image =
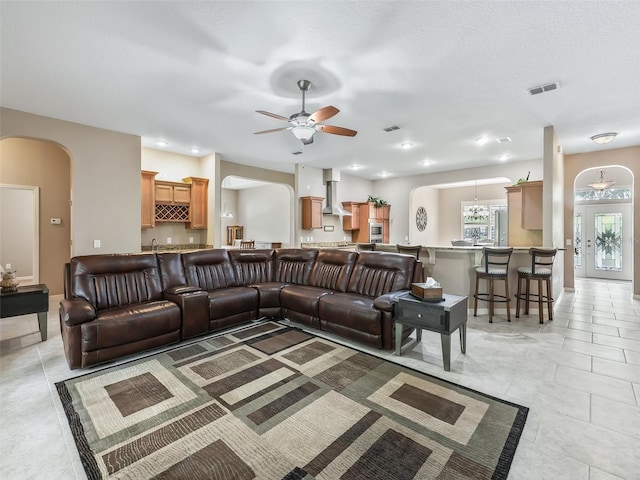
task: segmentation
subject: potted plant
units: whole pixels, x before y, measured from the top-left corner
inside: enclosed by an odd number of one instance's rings
[[[368,200],[367,201],[371,203],[375,203],[376,207],[379,208],[383,206],[388,204],[386,201],[379,196],[374,194],[368,196]]]

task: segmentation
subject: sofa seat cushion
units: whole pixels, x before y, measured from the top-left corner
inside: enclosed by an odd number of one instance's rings
[[[172,302],[162,300],[102,310],[97,312],[96,320],[81,324],[82,338],[82,351],[87,352],[122,345],[160,336],[172,332],[179,331],[181,327],[181,315],[180,308]]]
[[[280,297],[281,305],[283,309],[289,310],[317,317],[319,313],[318,306],[320,298],[333,294],[332,290],[312,286],[292,285],[287,285],[281,290]]]
[[[322,297],[319,302],[319,315],[321,320],[329,323],[342,325],[351,329],[374,335],[381,335],[382,329],[381,312],[374,307],[374,298],[350,293],[335,293],[332,295]]]
[[[209,300],[209,315],[211,320],[223,318],[247,312],[253,312],[257,315],[259,297],[258,292],[255,288],[245,287],[233,287],[229,288],[217,289],[208,292]]]

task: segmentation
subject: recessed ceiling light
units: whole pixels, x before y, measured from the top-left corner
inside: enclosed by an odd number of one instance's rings
[[[428,166],[434,163],[432,160],[428,160],[428,159],[427,160],[423,160],[423,161],[419,163],[424,166]]]
[[[618,133],[614,132],[610,132],[608,133],[604,133],[595,135],[590,137],[593,142],[599,145],[607,144],[614,140]]]
[[[412,148],[413,146],[413,144],[411,143],[402,143],[400,146],[401,148],[406,150]]]
[[[488,138],[486,136],[482,136],[482,137],[477,138],[474,140],[477,144],[481,146],[487,143],[488,142]]]
[[[504,154],[499,157],[499,161],[504,162],[508,160],[509,159],[509,155],[508,154]]]
[[[381,177],[387,177],[391,175],[391,173],[384,171],[377,174]]]
[[[170,144],[166,141],[164,140],[160,140],[156,142],[156,145],[161,147],[165,147],[169,145]]]
[[[353,164],[348,167],[353,170],[357,170],[363,168],[363,166],[361,165],[355,164]]]
[[[191,153],[195,154],[200,153],[200,150],[199,149],[194,147],[195,148],[191,148]]]

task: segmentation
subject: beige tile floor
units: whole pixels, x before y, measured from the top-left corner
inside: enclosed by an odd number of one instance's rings
[[[426,372],[530,408],[529,416],[509,475],[509,479],[582,479],[587,480],[640,479],[640,301],[632,300],[630,283],[578,280],[575,292],[563,294],[556,304],[554,321],[539,325],[536,313],[508,322],[499,314],[490,325],[485,316],[469,317],[467,354],[460,354],[458,335],[453,336],[451,372],[443,372],[439,336],[425,331],[421,344],[413,341],[406,346],[400,358],[388,353],[382,355]],[[57,321],[57,304],[60,299],[52,296],[47,341],[41,343],[35,315],[3,319],[0,323],[0,479],[86,479],[53,383],[86,372],[69,370],[66,365]]]

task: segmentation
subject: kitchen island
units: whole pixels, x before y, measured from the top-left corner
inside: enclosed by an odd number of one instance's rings
[[[455,295],[468,296],[470,308],[473,304],[473,296],[475,292],[475,267],[482,265],[483,257],[483,246],[423,246],[419,257],[425,267],[424,277],[432,277],[441,284],[444,291]],[[528,253],[530,247],[519,246],[514,248],[509,265],[509,288],[510,296],[513,302],[511,307],[515,309],[515,300],[514,296],[517,290],[517,268],[523,266],[530,266],[531,258]],[[375,250],[393,252],[397,251],[395,244],[377,244]],[[479,312],[483,312],[487,309],[485,302],[479,302]],[[485,291],[485,282],[481,281],[480,290]]]

